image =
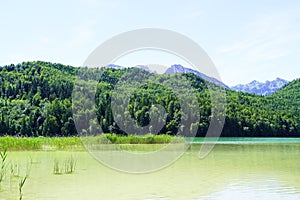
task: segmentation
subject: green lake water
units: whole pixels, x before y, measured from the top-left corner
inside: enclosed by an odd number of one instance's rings
[[[23,189],[23,200],[119,200],[155,200],[180,199],[184,200],[195,199],[226,199],[250,199],[274,200],[289,199],[300,199],[300,143],[292,141],[268,141],[247,142],[231,141],[227,138],[226,142],[219,142],[208,156],[200,160],[198,156],[201,144],[194,144],[178,161],[163,169],[149,174],[130,174],[116,171],[105,166],[93,158],[88,152],[82,151],[33,151],[9,152],[8,156],[9,162],[18,167],[14,169],[15,173],[21,176],[25,175],[26,169],[30,168],[30,174]],[[7,175],[1,185],[0,194],[0,200],[18,200],[18,177],[9,178],[10,170],[8,166]],[[74,174],[53,175],[54,160],[64,160],[71,156],[75,157],[77,164]]]

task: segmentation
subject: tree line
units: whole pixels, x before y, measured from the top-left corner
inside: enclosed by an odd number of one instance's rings
[[[196,135],[205,136],[212,115],[211,111],[212,107],[210,92],[207,85],[212,84],[193,74],[154,74],[136,68],[118,69],[104,68],[100,69],[80,68],[53,63],[37,61],[0,67],[0,135],[25,136],[73,136],[78,134],[75,125],[75,121],[82,120],[83,125],[80,133],[94,134],[99,132],[99,127],[106,133],[126,134],[135,133],[140,130],[152,133],[175,135],[179,132],[186,136]],[[295,80],[276,93],[266,97],[240,92],[231,91],[226,89],[226,113],[222,113],[225,118],[225,124],[221,136],[241,137],[298,137],[300,128],[299,120],[300,80]],[[75,100],[72,96],[75,81],[83,87],[89,88],[89,79],[96,80],[96,89],[93,94],[95,99],[95,105],[89,109],[83,107],[77,107],[76,116],[73,116],[74,105],[84,105],[89,103],[84,96],[78,96]],[[195,110],[200,113],[199,120],[194,123],[188,124],[182,123],[196,117]],[[85,121],[92,113],[96,113],[96,120]],[[181,87],[184,81],[188,82],[191,88]],[[77,80],[76,76],[80,70],[82,80]],[[125,84],[129,78],[131,86]],[[177,94],[175,94],[173,88],[177,88]],[[122,92],[115,92],[117,87]],[[131,75],[125,79],[127,73]],[[145,82],[141,84],[144,80],[150,80]]]

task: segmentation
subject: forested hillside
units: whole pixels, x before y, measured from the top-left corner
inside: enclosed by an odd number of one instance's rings
[[[0,67],[0,135],[37,136],[71,136],[77,134],[72,113],[72,93],[78,68],[57,64],[38,61]],[[128,107],[128,113],[138,126],[144,126],[149,124],[150,116],[154,116],[158,123],[163,122],[154,108],[150,110],[152,104],[158,104],[165,108],[167,114],[165,126],[159,131],[156,126],[149,129],[149,133],[154,132],[164,133],[173,135],[181,128],[187,137],[193,130],[198,128],[197,136],[205,136],[211,113],[210,95],[204,80],[192,74],[179,74],[165,75],[149,74],[144,70],[130,68],[132,69],[101,69],[102,74],[95,96],[97,118],[103,130],[108,133],[126,134],[116,124],[111,112],[111,96],[114,88],[120,78],[127,72],[131,71],[149,76],[154,80],[164,83],[172,76],[177,80],[184,78],[190,82],[197,95],[199,107],[190,109],[198,109],[201,115],[200,124],[193,124],[189,127],[179,127],[181,118],[186,118],[185,113],[181,113],[179,100],[172,91],[158,84],[145,84],[134,91]],[[300,126],[299,108],[300,92],[300,80],[295,80],[274,94],[266,97],[245,93],[226,90],[227,95],[226,120],[222,136],[276,136],[295,137],[299,136]],[[88,126],[85,131],[91,133],[96,130],[97,122],[89,122]],[[127,108],[117,107],[119,112],[126,112]],[[93,73],[88,73],[88,69],[82,69],[87,71],[87,76],[93,76]],[[124,88],[128,93],[130,88]],[[137,82],[140,80],[132,80]]]
[[[0,81],[0,106],[1,104],[0,131],[1,135],[43,136],[66,135],[72,135],[76,134],[72,114],[71,97],[76,69],[72,67],[58,64],[54,64],[42,62],[29,62],[16,65],[7,66],[0,68],[0,72],[1,76]]]

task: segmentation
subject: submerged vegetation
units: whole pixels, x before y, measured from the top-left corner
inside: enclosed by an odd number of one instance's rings
[[[61,161],[56,158],[54,160],[53,170],[53,174],[57,175],[66,174],[71,174],[75,172],[76,165],[77,161],[74,157],[74,156],[71,155],[63,161]]]
[[[18,180],[18,194],[19,198],[17,199],[22,200],[23,198],[23,189],[26,182],[30,174],[31,167],[31,163],[27,163],[26,170],[26,172],[24,176],[20,176],[20,168],[19,164],[14,165],[11,161],[9,162],[8,162],[7,157],[8,159],[8,151],[9,150],[5,149],[4,150],[0,152],[1,161],[0,170],[0,193],[2,189],[1,185],[3,181],[9,177],[10,189],[11,191],[12,189],[12,184],[14,180],[14,179]],[[10,171],[9,169],[10,174],[9,176],[7,175],[8,171],[8,166],[10,164]]]
[[[29,176],[24,176],[26,177],[22,177],[19,182],[19,200],[22,200],[23,198],[23,188],[26,181],[28,177]]]
[[[0,152],[1,161],[0,170],[0,190],[1,188],[1,184],[6,174],[7,164],[6,159],[7,161],[7,149],[4,149],[3,152]]]
[[[72,113],[72,104],[84,103],[85,99],[80,96],[72,101],[72,93],[75,79],[79,69],[69,66],[39,61],[37,62],[26,62],[19,64],[0,67],[0,136],[35,137],[43,136],[45,139],[32,140],[20,139],[9,142],[13,149],[39,149],[46,143],[52,141],[46,141],[48,137],[78,136]],[[81,132],[92,135],[99,131],[98,121],[103,132],[123,135],[127,134],[117,125],[116,120],[119,116],[113,116],[111,109],[111,99],[114,88],[122,76],[128,72],[133,72],[142,76],[132,79],[133,85],[140,82],[143,76],[147,76],[163,84],[167,84],[170,79],[175,80],[182,78],[186,79],[196,93],[199,107],[190,109],[198,109],[200,113],[200,123],[194,123],[187,126],[180,126],[180,119],[187,117],[180,110],[181,106],[176,96],[172,91],[159,84],[145,84],[133,91],[128,107],[117,106],[117,110],[120,115],[129,115],[134,121],[136,126],[142,126],[149,125],[150,119],[155,119],[157,124],[164,121],[158,110],[152,107],[153,104],[159,104],[164,108],[167,114],[165,123],[161,129],[154,126],[149,127],[148,133],[175,135],[179,129],[183,130],[185,136],[189,136],[193,130],[197,130],[197,136],[201,137],[206,134],[211,116],[211,106],[210,93],[205,80],[192,74],[184,74],[162,75],[149,73],[140,69],[94,69],[82,68],[83,73],[82,82],[89,79],[97,74],[102,74],[97,85],[97,91],[95,96],[97,121],[89,121],[84,123]],[[227,96],[226,114],[221,113],[227,119],[221,136],[266,137],[298,137],[300,130],[300,114],[299,110],[300,86],[300,79],[292,82],[274,94],[266,97],[245,93],[226,90]],[[80,140],[72,138],[73,142],[65,138],[57,148],[65,148],[66,146],[79,144]],[[77,119],[84,119],[91,113],[95,110],[87,110],[79,107]],[[132,92],[130,88],[124,86],[125,92]],[[121,94],[117,94],[118,99],[124,99]],[[3,144],[0,148],[5,148],[9,145]],[[60,141],[54,141],[56,146]]]

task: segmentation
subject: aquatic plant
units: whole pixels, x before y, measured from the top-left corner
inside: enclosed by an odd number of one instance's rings
[[[18,188],[19,190],[19,200],[22,200],[23,198],[23,188],[30,174],[31,168],[31,163],[29,162],[27,162],[26,168],[26,172],[24,177],[20,177],[19,182]],[[18,164],[18,168],[19,170],[19,166]]]
[[[76,159],[72,156],[71,156],[67,158],[62,162],[61,163],[58,159],[54,159],[53,172],[53,174],[57,175],[66,174],[71,174],[75,172],[76,164],[77,163]]]
[[[6,174],[6,161],[8,153],[7,154],[7,149],[3,149],[5,150],[2,152],[0,152],[1,161],[0,172],[0,184],[1,184]]]
[[[183,142],[185,141],[183,137],[180,137],[162,134],[160,135],[147,134],[142,136],[138,135],[132,135],[124,136],[113,134],[104,134],[94,137],[94,140],[98,142],[99,143],[103,143],[107,142],[102,138],[106,138],[111,142],[109,143],[118,144],[164,144],[172,142],[179,143]],[[92,142],[93,138],[91,138],[86,142]]]
[[[10,150],[45,150],[43,149],[52,150],[63,150],[68,149],[84,150],[84,146],[83,146],[82,142],[86,142],[92,144],[106,144],[110,143],[119,144],[163,144],[173,142],[182,142],[184,141],[183,137],[172,136],[168,135],[159,135],[147,134],[142,136],[138,135],[131,135],[125,136],[113,134],[100,134],[102,135],[87,137],[40,137],[36,138],[32,137],[25,138],[27,137],[14,137],[10,136],[0,137],[0,151],[5,149]]]
[[[62,174],[62,172],[59,161],[57,160],[59,159],[54,159],[53,173],[57,175],[60,174]]]
[[[26,176],[20,179],[19,184],[19,200],[22,200],[23,198],[23,188],[26,181],[28,177],[27,174]]]
[[[10,165],[10,171],[11,177],[20,177],[20,166],[18,162],[16,163],[11,162]]]
[[[6,136],[4,137],[0,137],[0,150],[5,150],[3,149],[12,150],[40,150],[47,149],[51,150],[51,149],[55,150],[72,149],[70,148],[79,149],[83,149],[82,140],[78,137],[18,137]]]
[[[70,174],[74,172],[75,170],[76,165],[76,161],[73,156],[71,156],[65,160],[65,172],[66,174]]]

